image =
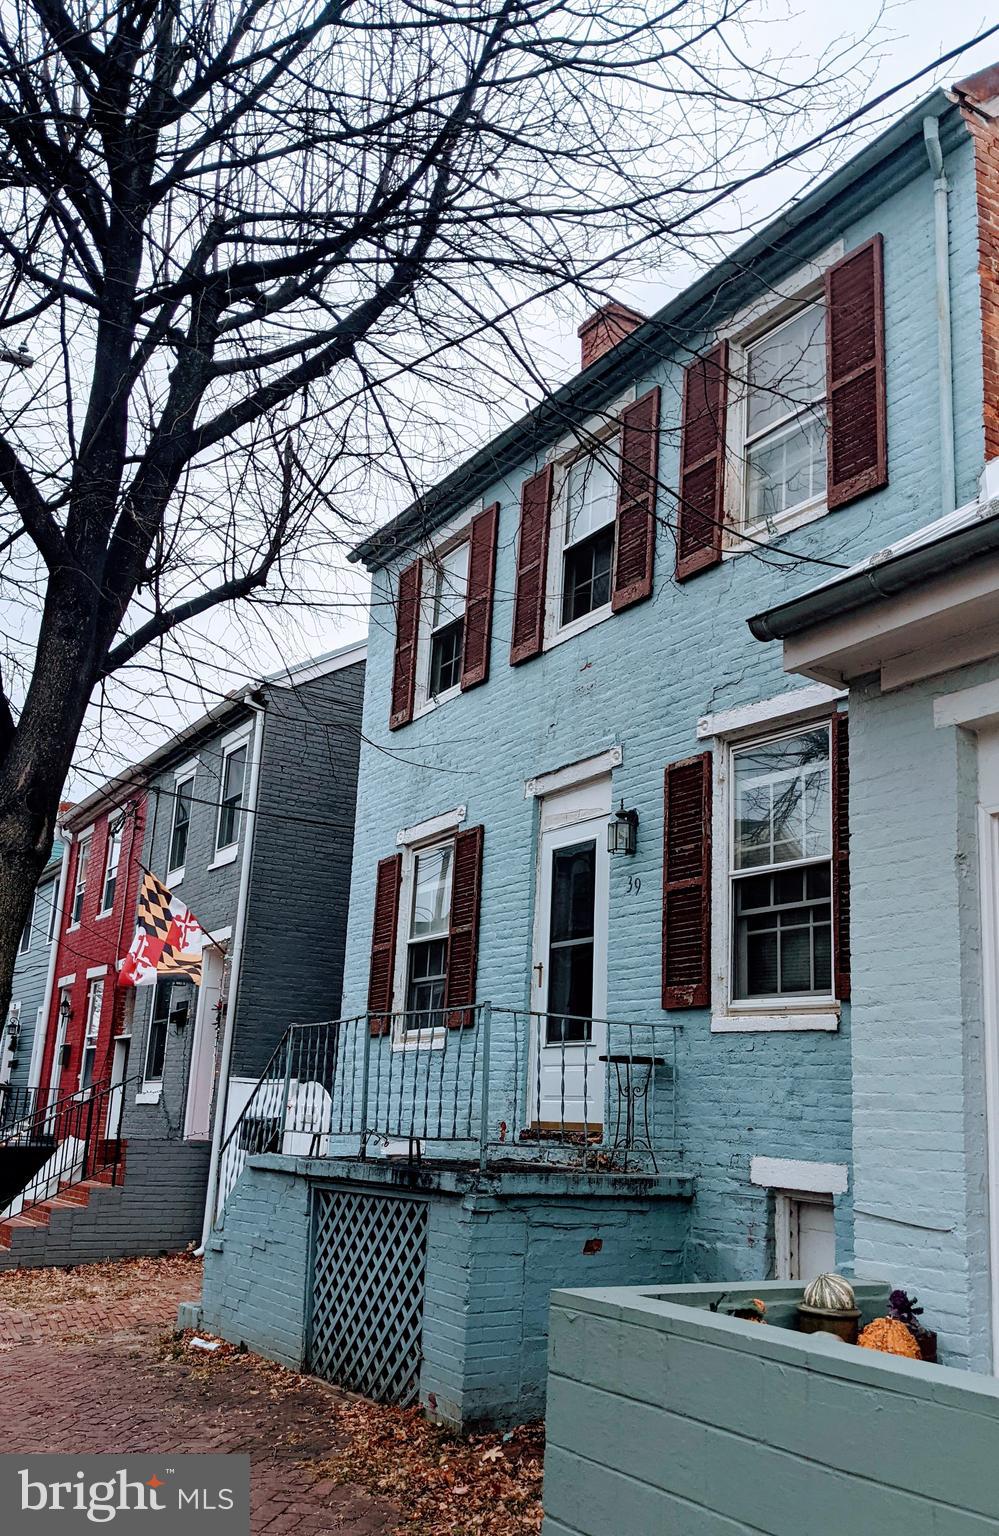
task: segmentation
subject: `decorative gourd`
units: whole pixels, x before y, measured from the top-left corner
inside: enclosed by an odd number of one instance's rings
[[[921,1358],[919,1347],[908,1327],[903,1323],[895,1319],[886,1317],[873,1320],[860,1334],[858,1344],[862,1347],[900,1356],[916,1359]]]
[[[855,1296],[853,1288],[847,1280],[839,1274],[820,1274],[805,1288],[803,1302],[805,1306],[828,1311],[847,1311],[855,1308]]]

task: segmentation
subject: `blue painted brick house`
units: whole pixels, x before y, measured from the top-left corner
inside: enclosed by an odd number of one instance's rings
[[[202,1316],[206,1325],[373,1394],[414,1401],[449,1422],[524,1418],[543,1398],[545,1302],[552,1285],[803,1278],[834,1265],[851,1270],[855,1254],[851,927],[870,901],[851,901],[850,713],[842,684],[787,678],[776,648],[756,645],[745,621],[917,529],[944,498],[973,499],[984,464],[983,198],[990,176],[965,99],[938,90],[725,263],[648,320],[611,304],[583,326],[583,370],[355,551],[372,573],[374,609],[396,615],[370,632],[342,1021],[334,1038],[299,1038],[260,1105],[279,1105],[285,1139],[241,1166],[209,1256]],[[944,1315],[941,1344],[952,1360],[970,1359],[966,1321]]]

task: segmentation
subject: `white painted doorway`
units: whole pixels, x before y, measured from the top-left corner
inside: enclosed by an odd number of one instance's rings
[[[833,1197],[817,1193],[783,1192],[778,1195],[776,1215],[776,1275],[778,1279],[807,1283],[819,1275],[835,1271],[836,1248]]]
[[[184,1136],[191,1140],[208,1140],[210,1135],[216,1052],[218,1008],[222,981],[224,957],[221,948],[216,945],[205,945],[202,957],[202,974],[195,1016],[185,1113]]]
[[[539,1129],[598,1131],[604,1120],[606,1027],[608,902],[609,898],[607,828],[610,811],[610,779],[608,775],[542,798],[531,994],[532,1017],[529,1122]]]
[[[123,1105],[124,1090],[123,1085],[127,1076],[127,1070],[131,1040],[129,1035],[121,1035],[114,1040],[107,1119],[105,1135],[110,1140],[114,1140],[120,1135]]]
[[[61,988],[57,1016],[58,1020],[51,1067],[48,1103],[51,1108],[59,1099],[63,1065],[63,1055],[70,1015],[71,997],[69,987]]]

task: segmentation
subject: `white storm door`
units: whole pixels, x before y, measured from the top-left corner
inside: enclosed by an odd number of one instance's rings
[[[212,1101],[215,1071],[217,1008],[221,990],[223,959],[221,948],[207,944],[203,951],[201,980],[198,993],[185,1114],[184,1137],[193,1140],[207,1140],[210,1136]]]
[[[537,1128],[600,1130],[604,1119],[606,1031],[608,888],[607,813],[590,814],[585,801],[574,814],[582,818],[547,827],[543,815],[539,862],[532,995],[532,1094],[529,1119]],[[557,812],[558,822],[574,812]]]

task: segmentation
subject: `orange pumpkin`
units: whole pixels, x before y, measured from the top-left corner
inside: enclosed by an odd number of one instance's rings
[[[873,1320],[860,1334],[858,1343],[861,1347],[915,1359],[921,1359],[919,1347],[907,1326],[898,1320],[886,1317]]]

